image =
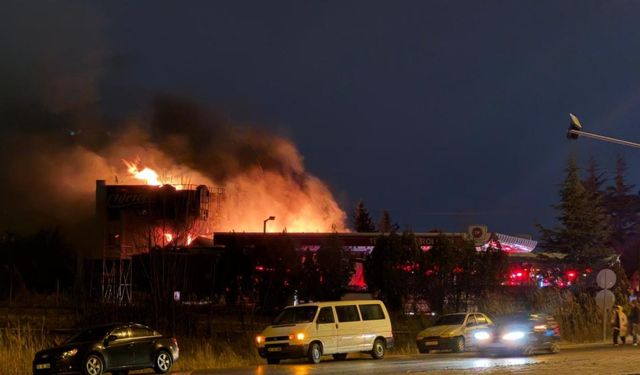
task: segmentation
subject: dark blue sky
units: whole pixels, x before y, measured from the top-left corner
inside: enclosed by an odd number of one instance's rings
[[[342,207],[350,213],[357,200],[362,198],[376,219],[385,208],[400,225],[419,231],[431,229],[460,230],[470,223],[486,223],[492,231],[534,234],[534,222],[553,223],[554,213],[548,206],[558,200],[557,192],[568,156],[574,151],[583,164],[592,154],[604,170],[612,171],[616,152],[626,156],[630,183],[640,182],[640,150],[584,139],[569,143],[564,136],[570,111],[579,115],[587,130],[640,141],[640,1],[534,1],[228,1],[173,2],[169,4],[155,1],[99,2],[97,7],[104,20],[104,33],[109,52],[118,63],[108,71],[103,84],[104,99],[112,108],[132,106],[158,91],[183,93],[225,111],[233,118],[271,128],[293,139],[304,156],[308,170],[329,183]]]

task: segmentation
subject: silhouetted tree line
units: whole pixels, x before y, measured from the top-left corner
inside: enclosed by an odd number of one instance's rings
[[[553,206],[559,213],[557,219],[558,225],[551,229],[541,227],[543,246],[552,247],[574,255],[575,257],[588,256],[592,253],[596,255],[610,255],[616,253],[627,257],[636,270],[639,261],[636,254],[630,254],[627,250],[636,249],[640,238],[640,195],[634,191],[634,187],[625,181],[626,164],[622,156],[617,156],[614,178],[609,185],[603,186],[607,182],[594,159],[590,159],[586,176],[583,180],[574,157],[569,158],[566,170],[566,177],[560,189],[560,202]]]
[[[432,311],[460,311],[466,309],[468,304],[502,283],[507,271],[507,255],[500,249],[489,248],[485,251],[477,251],[474,242],[461,240],[457,242],[442,234],[429,249],[423,249],[417,244],[414,234],[408,230],[401,234],[394,232],[379,237],[374,248],[367,258],[365,265],[366,282],[371,290],[379,291],[379,298],[383,299],[391,309],[397,310],[403,308],[408,296],[412,300],[425,300]]]
[[[287,235],[284,233],[278,237],[268,236],[256,244],[244,242],[239,238],[227,246],[218,263],[215,279],[215,293],[222,297],[227,305],[241,307],[247,303],[254,303],[261,309],[269,311],[278,309],[293,302],[294,297],[302,301],[338,299],[347,287],[353,271],[353,265],[348,253],[337,236],[330,236],[317,251],[307,251],[301,255],[297,252],[295,245]]]
[[[538,224],[541,235],[540,246],[549,251],[565,253],[569,261],[586,267],[604,257],[620,256],[621,263],[614,263],[612,267],[619,277],[615,289],[619,301],[625,301],[628,285],[627,276],[640,269],[640,196],[626,180],[626,164],[622,156],[617,156],[612,180],[608,181],[595,160],[591,158],[586,169],[586,175],[582,177],[575,156],[571,156],[567,163],[565,179],[560,187],[559,193],[560,201],[552,206],[558,213],[555,227],[550,228]]]
[[[58,291],[67,292],[73,290],[76,274],[76,265],[77,258],[75,250],[67,241],[59,228],[47,228],[28,235],[9,232],[3,233],[0,238],[0,298],[8,299],[10,294],[14,299],[17,294],[25,292],[50,293]]]

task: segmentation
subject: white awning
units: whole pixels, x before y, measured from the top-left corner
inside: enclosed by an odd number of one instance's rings
[[[494,233],[498,240],[504,251],[511,252],[519,252],[526,253],[530,252],[536,248],[537,242],[533,240],[519,237],[502,234],[498,233]]]

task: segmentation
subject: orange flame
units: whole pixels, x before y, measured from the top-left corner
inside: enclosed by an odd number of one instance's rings
[[[134,162],[130,162],[124,159],[122,160],[127,167],[130,174],[136,179],[144,181],[149,185],[156,186],[161,186],[162,184],[160,180],[157,172],[150,168],[145,167],[141,170],[138,169],[138,163]]]
[[[166,180],[160,178],[160,175],[153,169],[149,167],[145,167],[141,170],[139,169],[140,161],[131,162],[122,158],[123,163],[127,166],[127,169],[131,176],[138,180],[144,181],[147,185],[154,186],[160,186],[168,184],[173,186],[175,189],[180,190],[185,189],[183,184],[173,184],[170,178]]]
[[[213,231],[246,231],[261,232],[264,228],[268,232],[341,232],[348,231],[345,225],[346,215],[340,208],[326,185],[317,178],[309,175],[303,185],[288,175],[270,171],[265,171],[260,168],[254,168],[227,180],[224,186],[224,197],[217,203],[217,207],[210,207],[216,211],[209,215],[209,221],[204,231],[197,230],[194,234],[209,234]],[[132,177],[151,186],[161,186],[169,183],[178,190],[184,189],[186,185],[173,184],[169,181],[164,181],[155,170],[145,166],[138,158],[133,162],[122,159]],[[167,158],[152,154],[154,160],[161,163],[163,170],[189,177],[188,182],[193,178],[193,184],[201,184],[211,187],[217,184],[193,169],[173,163]],[[294,149],[291,159],[297,162],[295,170],[305,172]],[[265,218],[274,216],[275,220],[271,221],[263,228]],[[193,237],[184,237],[184,242],[187,246],[193,241]],[[164,234],[169,243],[175,236],[170,239]]]
[[[170,233],[164,233],[164,236],[167,242],[171,242],[173,239],[173,235]]]

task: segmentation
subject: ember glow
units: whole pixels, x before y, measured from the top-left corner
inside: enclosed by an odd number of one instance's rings
[[[164,236],[167,242],[171,242],[173,239],[173,235],[170,233],[164,233]]]

